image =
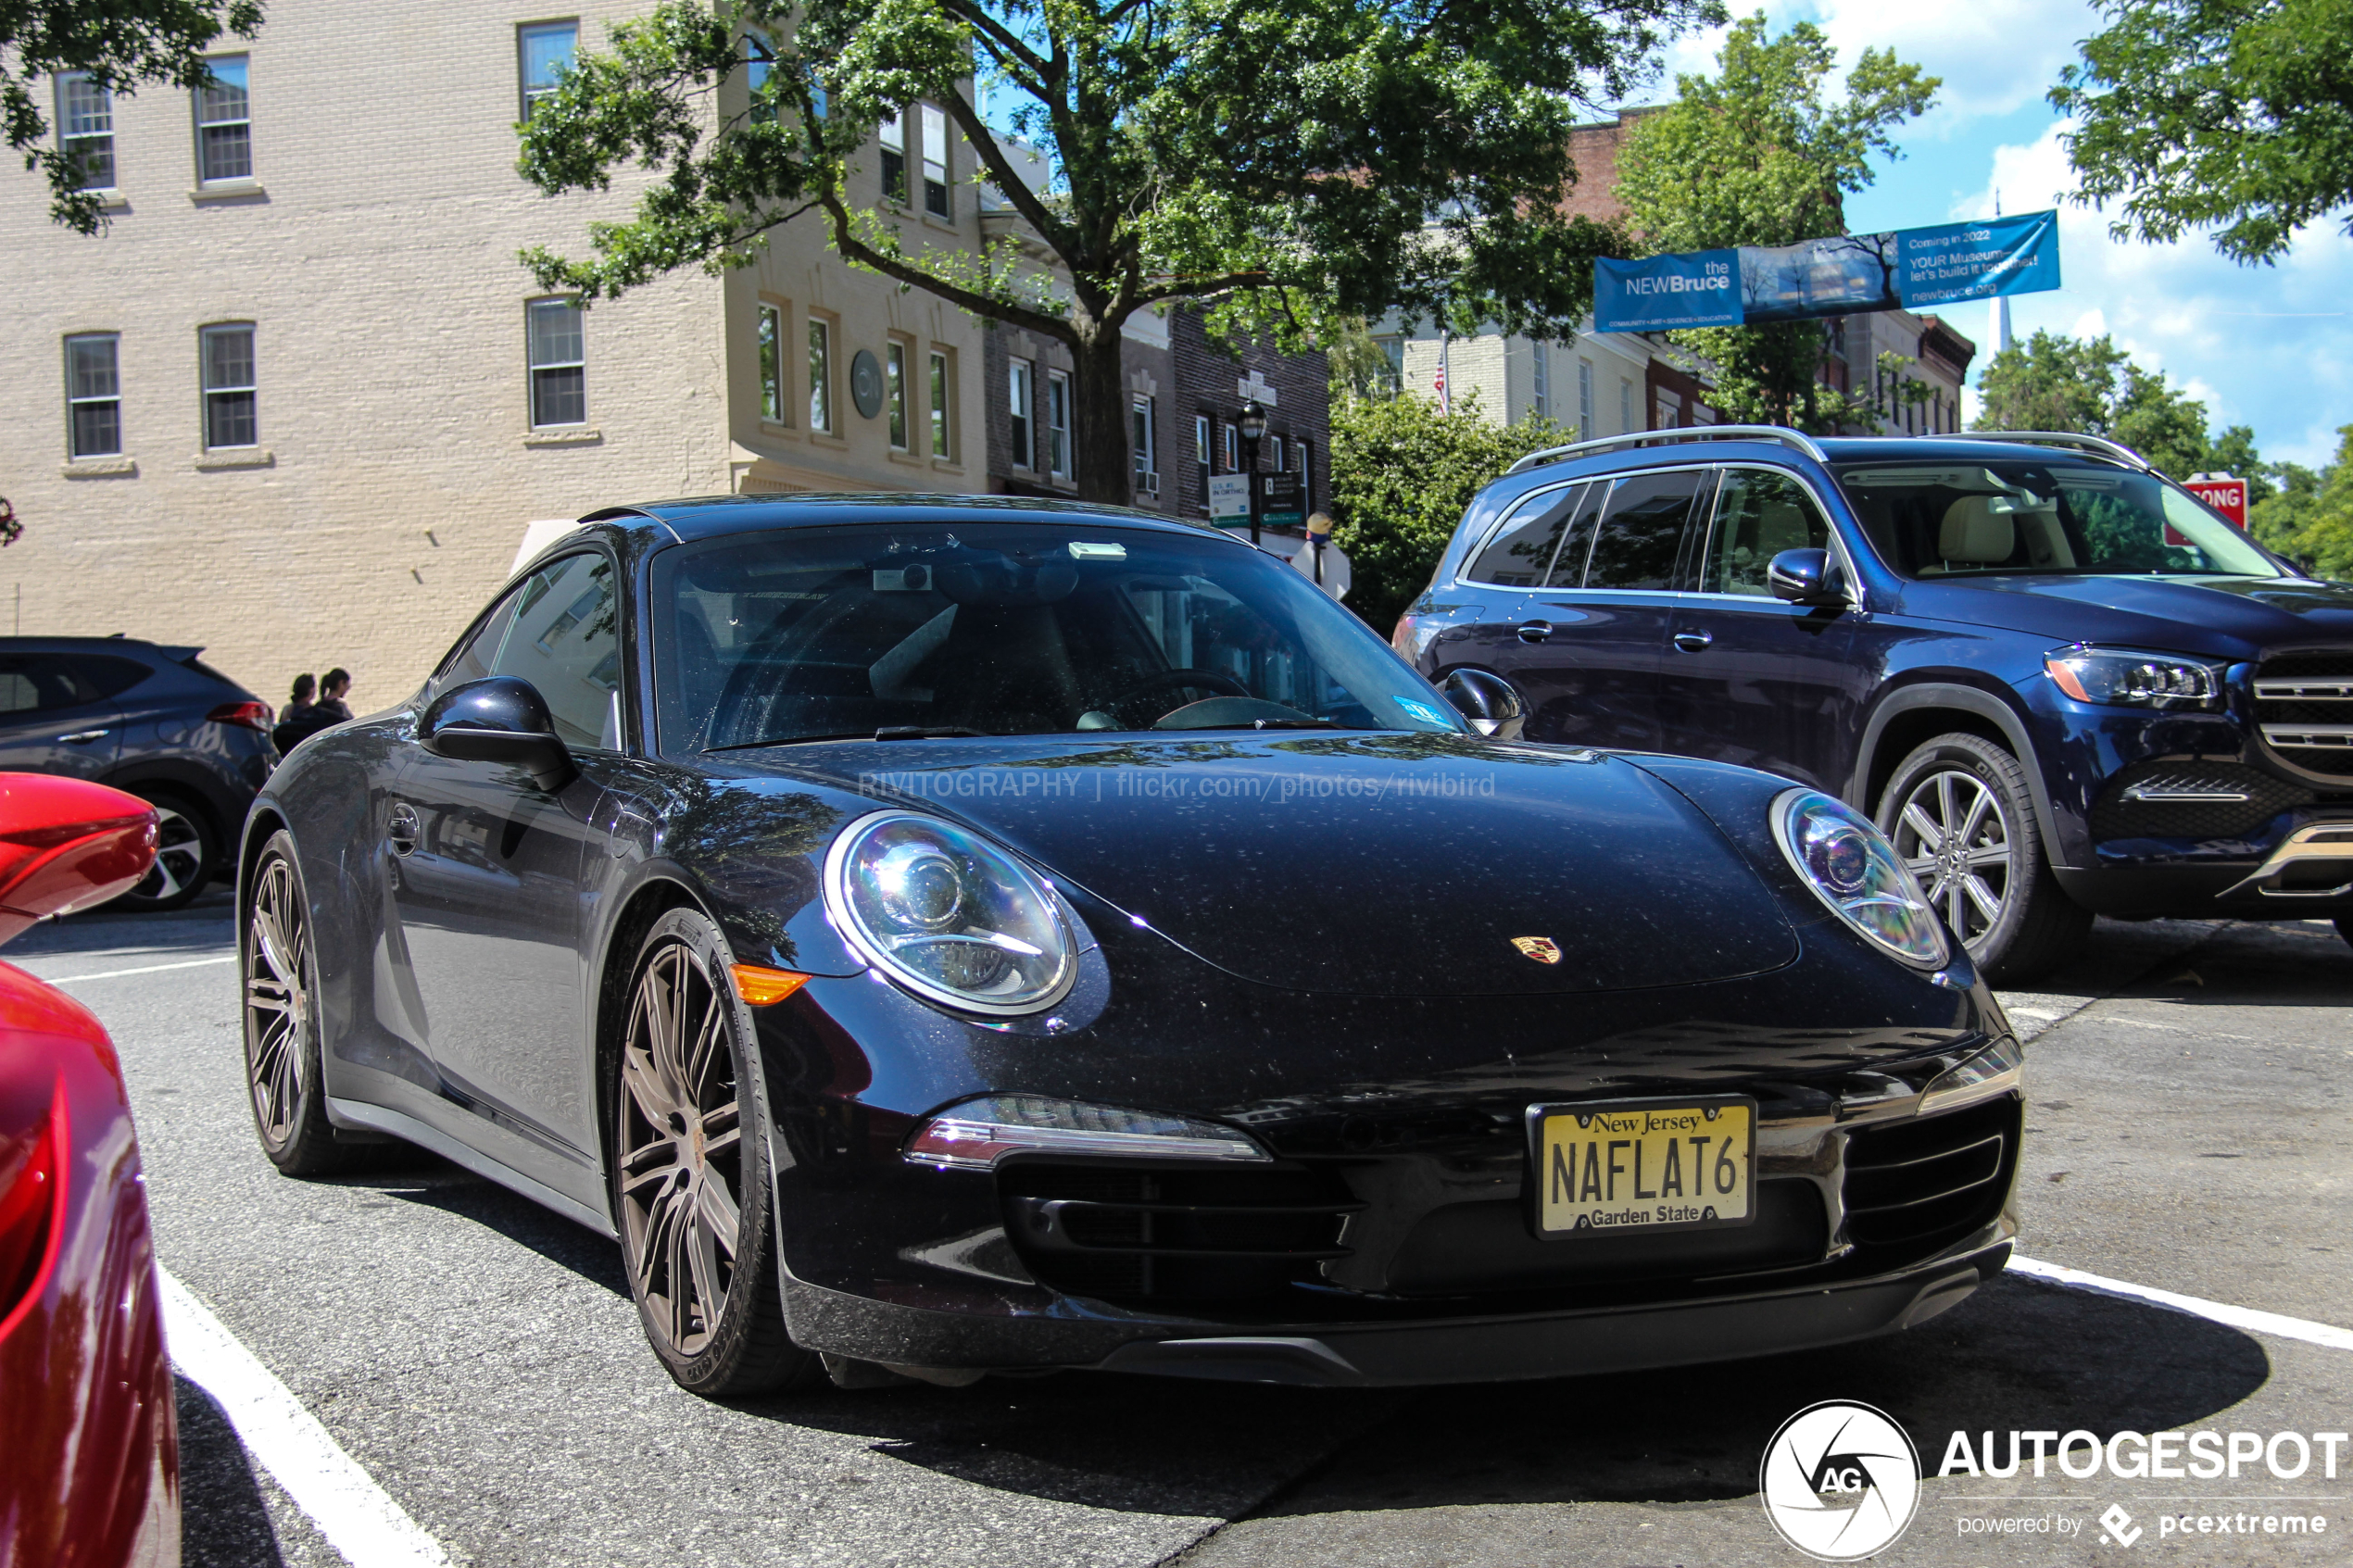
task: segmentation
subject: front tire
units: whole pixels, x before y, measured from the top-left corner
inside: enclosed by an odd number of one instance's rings
[[[1938,736],[1917,748],[1897,767],[1879,802],[1878,823],[1982,973],[1997,985],[2033,979],[2074,954],[2092,923],[2093,914],[2071,901],[2057,884],[2035,819],[2025,770],[2007,750],[1977,735],[1957,732]]]
[[[212,881],[220,864],[220,837],[210,815],[200,804],[174,790],[133,788],[130,792],[147,801],[157,816],[157,843],[155,860],[145,878],[112,902],[117,909],[158,913],[182,908],[200,895]]]
[[[650,1345],[680,1387],[708,1399],[739,1397],[812,1384],[824,1375],[818,1359],[792,1344],[783,1315],[771,1212],[772,1193],[760,1081],[748,1052],[750,1022],[728,978],[728,950],[717,927],[697,911],[676,909],[658,920],[639,949],[612,1089],[611,1197],[630,1286]]]
[[[240,936],[239,959],[248,1097],[262,1150],[283,1173],[294,1176],[323,1175],[348,1170],[375,1153],[371,1147],[340,1142],[326,1116],[315,960],[308,909],[291,835],[283,830],[272,834],[257,863]]]

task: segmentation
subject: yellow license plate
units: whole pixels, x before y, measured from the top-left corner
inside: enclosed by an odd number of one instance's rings
[[[1534,1107],[1529,1112],[1535,1180],[1535,1225],[1546,1238],[1741,1225],[1754,1218],[1751,1197],[1755,1102],[1742,1098],[1702,1100],[1634,1100]]]

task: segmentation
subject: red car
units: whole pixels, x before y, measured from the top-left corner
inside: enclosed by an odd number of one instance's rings
[[[111,1568],[180,1562],[179,1468],[172,1375],[163,1342],[156,1261],[122,1068],[104,1029],[80,1003],[13,967],[0,962],[0,1563],[11,1568]],[[144,799],[99,784],[48,775],[0,773],[0,943],[42,919],[111,899],[145,874],[155,854],[157,815]]]

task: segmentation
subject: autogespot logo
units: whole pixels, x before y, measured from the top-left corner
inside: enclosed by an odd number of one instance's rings
[[[1869,1405],[1826,1400],[1803,1410],[1784,1423],[1767,1447],[1760,1473],[1760,1491],[1768,1521],[1791,1546],[1818,1561],[1840,1562],[1856,1560],[1881,1550],[1902,1536],[1914,1516],[1920,1494],[1920,1464],[1909,1436],[1885,1413]]]

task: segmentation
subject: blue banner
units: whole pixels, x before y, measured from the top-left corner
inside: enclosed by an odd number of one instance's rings
[[[2047,212],[1874,233],[1834,236],[1788,245],[1662,255],[1633,261],[1600,260],[1595,272],[1595,325],[1599,332],[1641,332],[1816,319],[2057,289],[2060,286],[2057,213]]]
[[[1723,250],[1659,256],[1635,260],[1601,259],[1596,264],[1595,305],[1597,331],[1635,332],[1742,324],[1743,317],[1738,284],[1742,266],[1738,251]]]

